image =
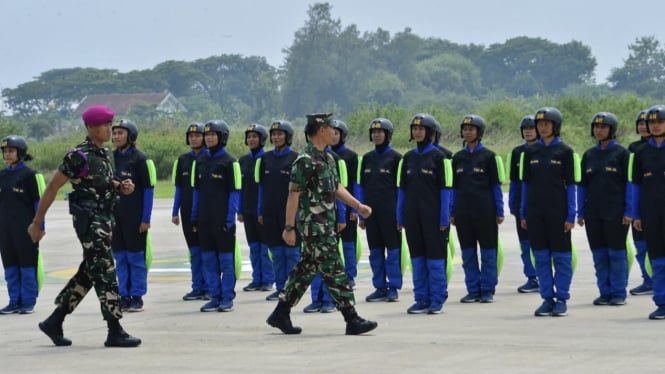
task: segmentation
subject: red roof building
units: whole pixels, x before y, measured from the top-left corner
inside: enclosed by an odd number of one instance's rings
[[[169,114],[186,111],[184,105],[174,96],[167,91],[162,93],[147,93],[125,94],[91,95],[87,96],[80,102],[75,111],[75,115],[79,115],[91,106],[98,105],[104,105],[114,110],[116,114],[123,115],[130,112],[132,105],[138,102],[142,102],[155,105],[155,110]]]

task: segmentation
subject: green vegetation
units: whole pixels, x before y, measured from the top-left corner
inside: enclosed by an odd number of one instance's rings
[[[173,198],[175,191],[175,187],[170,179],[168,180],[162,180],[158,181],[155,187],[155,191],[154,198]]]
[[[554,106],[560,109],[563,115],[562,139],[581,154],[594,144],[590,132],[590,121],[594,114],[600,111],[609,111],[615,113],[621,121],[617,134],[619,142],[626,145],[635,139],[634,119],[637,113],[653,104],[647,99],[628,94],[620,96],[540,98],[506,100],[499,102],[480,102],[464,111],[438,106],[418,107],[410,108],[392,105],[359,108],[344,118],[350,130],[347,144],[361,154],[372,148],[368,135],[368,126],[372,119],[382,117],[390,119],[395,127],[392,146],[402,153],[415,146],[409,140],[409,122],[413,115],[420,112],[430,113],[441,122],[443,129],[442,145],[453,151],[459,150],[462,145],[459,133],[459,121],[467,113],[479,114],[487,121],[487,128],[483,143],[503,157],[515,146],[521,143],[518,127],[521,118],[543,106]],[[171,197],[174,190],[169,186],[173,162],[182,154],[189,150],[185,143],[185,125],[178,129],[175,123],[166,123],[162,129],[149,128],[140,132],[137,144],[139,148],[155,162],[159,183],[156,192],[157,196]],[[39,143],[29,142],[30,151],[35,157],[32,166],[44,173],[47,179],[60,162],[65,151],[72,147],[85,137],[81,130],[66,136]],[[244,142],[244,127],[233,126],[227,149],[229,153],[238,158],[247,152]],[[296,130],[292,147],[297,150],[304,146],[304,134],[300,130],[304,124],[304,119],[294,123]]]
[[[295,33],[292,45],[284,50],[284,66],[274,67],[258,56],[220,55],[192,61],[165,61],[150,69],[121,73],[114,69],[68,68],[46,71],[32,81],[2,91],[12,117],[0,112],[0,135],[14,133],[28,135],[30,151],[36,158],[31,164],[48,178],[60,162],[65,151],[85,138],[81,122],[73,109],[86,95],[99,94],[171,91],[185,106],[188,111],[168,114],[158,112],[144,103],[137,105],[121,116],[133,119],[139,127],[138,147],[156,163],[158,180],[169,180],[174,159],[186,151],[184,130],[188,124],[217,118],[226,120],[232,129],[227,151],[237,158],[246,152],[243,130],[251,122],[267,124],[276,119],[289,119],[297,129],[292,148],[299,149],[305,144],[302,129],[306,112],[331,111],[350,127],[349,146],[362,153],[370,149],[367,126],[376,117],[389,118],[395,126],[392,146],[403,153],[410,148],[408,125],[413,114],[424,112],[434,115],[443,125],[442,145],[453,151],[460,150],[459,121],[465,114],[474,113],[483,116],[488,126],[483,143],[502,156],[521,141],[518,129],[519,119],[543,106],[554,106],[560,109],[564,118],[562,138],[580,154],[593,145],[588,122],[599,111],[613,111],[621,121],[618,136],[620,143],[627,144],[635,138],[634,118],[639,111],[662,101],[665,96],[665,50],[654,36],[641,37],[627,47],[630,53],[623,66],[614,69],[606,84],[594,84],[595,59],[589,47],[576,40],[561,45],[541,38],[519,36],[489,46],[458,44],[444,39],[420,37],[407,28],[392,35],[381,28],[361,34],[355,24],[345,25],[333,17],[330,3],[318,3],[310,6],[304,25]]]

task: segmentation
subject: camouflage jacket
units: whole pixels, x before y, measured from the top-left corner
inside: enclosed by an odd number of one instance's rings
[[[99,148],[86,137],[86,140],[78,145],[74,148],[66,152],[62,163],[57,169],[69,178],[73,191],[70,198],[80,201],[91,201],[97,203],[99,208],[106,212],[110,212],[114,202],[116,194],[113,188],[112,182],[114,177],[114,163],[112,153],[107,147]]]
[[[304,236],[334,236],[336,231],[336,215],[335,194],[339,182],[339,178],[333,157],[327,152],[316,149],[312,143],[308,143],[293,163],[290,180],[289,191],[301,192],[296,219],[299,233]]]

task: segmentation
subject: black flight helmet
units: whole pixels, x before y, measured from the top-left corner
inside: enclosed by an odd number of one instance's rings
[[[649,125],[650,121],[661,120],[665,119],[665,105],[661,105],[659,104],[651,107],[648,111],[646,116],[647,118],[646,123],[648,132],[651,133]]]
[[[27,154],[28,148],[27,142],[24,137],[16,135],[11,135],[4,137],[1,141],[1,149],[3,150],[6,148],[17,148],[17,155],[19,162],[25,159]]]
[[[294,133],[293,127],[289,121],[283,120],[277,120],[272,123],[269,131],[271,135],[273,131],[278,130],[284,131],[286,135],[286,145],[290,146],[292,144],[292,140]],[[272,139],[271,142],[272,144]]]
[[[460,122],[460,137],[463,138],[463,129],[465,125],[469,125],[473,126],[477,128],[477,136],[479,141],[481,140],[484,134],[486,126],[485,121],[481,116],[474,114],[468,114],[464,116]]]
[[[192,133],[198,133],[203,135],[204,133],[204,125],[201,123],[195,122],[190,124],[187,128],[186,133],[186,145],[190,145],[189,138],[189,134]]]
[[[262,125],[257,123],[253,123],[249,125],[248,126],[245,131],[245,145],[249,145],[247,143],[247,134],[251,132],[254,132],[258,134],[260,139],[260,146],[264,146],[266,141],[268,137],[268,133],[266,128]]]
[[[527,115],[522,118],[520,122],[520,131],[522,139],[524,139],[523,130],[528,127],[534,127],[534,129],[536,125],[535,122],[535,117],[532,115]]]
[[[411,128],[414,126],[421,126],[425,127],[426,131],[426,140],[431,141],[433,135],[437,134],[437,128],[441,128],[440,124],[432,115],[424,113],[419,113],[412,118],[410,122],[410,136],[409,141],[413,140],[413,137],[411,133]]]
[[[229,136],[230,132],[230,128],[226,122],[222,120],[211,120],[206,122],[204,126],[204,133],[211,132],[217,133],[218,139],[218,147],[225,147],[228,141]]]
[[[591,135],[593,138],[594,134],[593,129],[595,124],[599,124],[608,125],[610,128],[609,139],[616,139],[616,135],[618,127],[619,122],[617,117],[613,113],[607,112],[599,112],[594,115],[591,122]]]
[[[339,129],[340,133],[340,145],[345,143],[348,135],[349,130],[348,127],[343,121],[339,120],[333,120],[334,123],[336,128]]]
[[[392,122],[390,120],[383,118],[374,118],[370,123],[368,131],[369,133],[369,137],[370,143],[372,140],[371,134],[373,129],[380,129],[384,130],[385,136],[385,144],[390,143],[394,129]]]
[[[121,119],[113,123],[112,128],[122,128],[128,131],[128,143],[131,145],[135,145],[136,141],[138,137],[138,128],[136,124],[132,121],[127,119]]]
[[[553,122],[553,135],[556,137],[560,136],[560,132],[562,123],[562,116],[560,112],[557,108],[551,107],[544,107],[537,110],[535,114],[535,119],[536,125],[539,120],[548,120]]]
[[[637,114],[635,121],[635,128],[636,134],[640,135],[639,134],[639,131],[638,126],[641,121],[644,121],[646,124],[648,109],[644,109]]]

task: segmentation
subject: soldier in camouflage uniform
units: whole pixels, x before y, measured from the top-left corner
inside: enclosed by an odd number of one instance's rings
[[[119,304],[118,286],[114,262],[111,250],[111,234],[114,223],[112,210],[117,193],[128,194],[133,193],[134,185],[130,179],[121,182],[113,179],[114,171],[111,151],[103,145],[111,136],[111,124],[114,114],[112,110],[103,106],[94,106],[83,112],[83,118],[88,134],[86,140],[65,154],[63,162],[55,172],[42,197],[33,221],[28,229],[31,239],[36,242],[46,233],[40,228],[48,209],[55,199],[60,188],[69,180],[74,191],[70,194],[70,212],[73,216],[74,228],[83,248],[83,260],[77,272],[69,281],[56,298],[56,310],[44,321],[39,323],[39,327],[53,342],[56,346],[70,346],[72,341],[63,336],[62,324],[66,315],[72,313],[93,286],[101,305],[102,314],[108,325],[108,335],[104,346],[133,347],[140,345],[141,340],[126,333],[119,323],[122,314]]]
[[[285,288],[280,294],[278,305],[267,320],[268,324],[279,329],[286,334],[300,334],[301,328],[292,326],[290,318],[290,309],[298,303],[317,273],[321,275],[337,308],[341,311],[346,322],[346,335],[357,335],[376,329],[378,323],[363,319],[357,313],[353,305],[355,301],[353,292],[339,256],[336,231],[335,198],[338,198],[348,205],[354,207],[364,217],[371,215],[371,207],[359,203],[340,183],[333,158],[324,148],[332,143],[334,123],[331,118],[332,114],[316,114],[307,116],[307,131],[310,141],[293,164],[289,187],[289,195],[286,208],[286,223],[282,236],[287,245],[295,245],[296,238],[295,225],[297,220],[298,231],[302,237],[303,246],[301,259],[290,273]]]

